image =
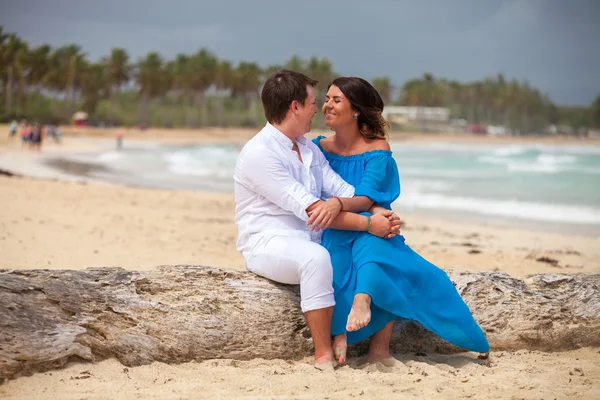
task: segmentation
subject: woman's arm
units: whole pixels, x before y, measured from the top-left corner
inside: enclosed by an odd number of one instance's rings
[[[342,210],[352,212],[361,212],[368,211],[374,204],[373,200],[366,196],[356,196],[351,198],[346,198],[338,197],[343,205]]]
[[[311,225],[311,230],[319,231],[330,227],[336,229],[342,230],[363,231],[368,231],[374,235],[381,237],[389,238],[397,234],[400,228],[400,221],[395,219],[389,218],[389,215],[382,214],[378,214],[371,216],[365,216],[354,213],[341,210],[340,202],[335,198],[324,202],[320,200],[309,206],[306,210],[309,216],[318,208],[322,210],[316,221],[312,223],[308,220],[306,225]]]

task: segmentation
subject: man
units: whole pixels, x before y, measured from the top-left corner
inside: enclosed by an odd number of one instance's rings
[[[360,210],[365,198],[354,198],[354,188],[342,180],[332,169],[316,145],[302,136],[310,130],[311,121],[317,110],[314,88],[316,81],[298,72],[282,70],[273,74],[266,80],[261,97],[267,121],[266,126],[244,146],[237,161],[234,174],[236,209],[235,221],[238,226],[238,238],[237,247],[244,257],[249,271],[275,281],[287,284],[300,284],[301,305],[315,345],[315,366],[320,369],[331,369],[335,363],[331,343],[330,327],[334,301],[332,283],[332,268],[329,253],[320,244],[321,231],[329,227],[348,230],[366,230],[383,238],[399,231],[399,221],[390,221],[384,213],[367,217],[340,210]]]

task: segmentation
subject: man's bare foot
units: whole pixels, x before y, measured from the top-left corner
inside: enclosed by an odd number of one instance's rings
[[[391,356],[388,356],[388,357],[376,359],[372,359],[368,358],[368,362],[371,364],[381,363],[383,366],[388,367],[392,367],[397,366],[404,365],[402,362]]]
[[[339,363],[344,364],[346,360],[347,344],[346,337],[346,333],[338,335],[334,337],[332,348],[333,346],[334,357]]]
[[[371,316],[370,305],[371,301],[371,297],[366,294],[359,294],[355,295],[353,304],[348,318],[346,327],[347,331],[355,331],[360,329],[366,326],[370,322]]]
[[[323,371],[333,371],[335,366],[335,361],[333,357],[333,356],[328,354],[317,358],[315,360],[315,365],[314,363],[315,368],[320,370]]]

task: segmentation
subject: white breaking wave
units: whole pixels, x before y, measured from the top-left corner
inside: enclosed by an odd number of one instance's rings
[[[415,179],[410,181],[410,185],[413,190],[419,191],[423,190],[440,191],[448,191],[454,188],[456,186],[446,181],[432,180]]]
[[[200,152],[181,151],[167,154],[164,159],[167,163],[167,170],[173,174],[190,176],[211,177],[220,179],[225,178],[231,178],[233,174],[236,154],[230,154],[234,152],[225,149],[213,148],[207,148]]]
[[[103,153],[98,156],[98,158],[100,162],[108,164],[117,161],[121,160],[124,158],[124,154],[121,152],[113,151],[111,152]]]
[[[515,200],[493,200],[469,197],[451,196],[439,194],[428,194],[413,192],[402,195],[396,204],[413,208],[461,210],[481,214],[509,217],[521,219],[543,221],[591,225],[600,224],[600,209],[590,207],[521,201]]]
[[[400,176],[413,177],[419,178],[423,177],[430,178],[450,178],[454,179],[471,178],[487,178],[500,177],[505,175],[505,172],[501,171],[471,170],[436,169],[422,168],[409,168],[399,167],[399,172]]]
[[[577,165],[578,160],[577,156],[569,155],[540,154],[535,159],[529,160],[520,160],[494,156],[482,156],[477,158],[477,161],[486,164],[505,166],[507,171],[516,172],[533,172],[554,174],[562,172],[568,172],[572,171],[577,172],[589,173],[593,174],[598,173],[597,169],[585,167]]]
[[[498,156],[510,156],[522,154],[528,151],[529,150],[527,147],[523,146],[509,146],[507,147],[500,147],[493,151],[494,154]]]

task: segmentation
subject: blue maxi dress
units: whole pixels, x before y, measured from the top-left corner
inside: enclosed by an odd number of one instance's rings
[[[445,272],[426,260],[406,245],[403,235],[398,235],[391,239],[383,239],[365,232],[347,231],[328,229],[323,232],[322,245],[330,252],[333,268],[333,285],[336,304],[333,312],[332,335],[345,334],[347,319],[356,293],[365,293],[371,296],[371,320],[367,326],[357,331],[347,332],[347,344],[355,343],[369,337],[380,330],[389,322],[399,318],[414,320],[443,339],[465,349],[478,352],[488,352],[490,348],[486,337]],[[324,154],[333,169],[347,182],[355,186],[355,195],[368,197],[376,203],[391,210],[391,203],[400,196],[400,181],[397,166],[390,150],[376,150],[357,155],[343,156],[327,152],[319,145],[323,135],[313,140]]]

